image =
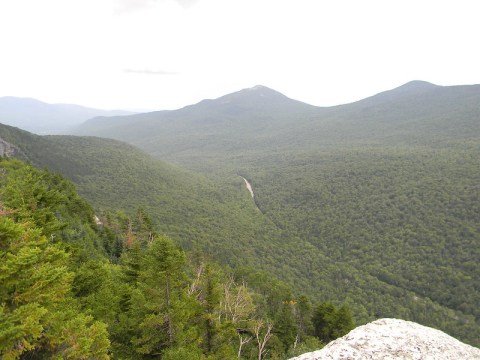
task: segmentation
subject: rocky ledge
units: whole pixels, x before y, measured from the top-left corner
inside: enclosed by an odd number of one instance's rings
[[[463,343],[441,331],[420,325],[413,322],[395,319],[380,319],[356,328],[346,335],[330,343],[321,350],[304,354],[290,360],[326,360],[367,359],[371,360],[380,359],[392,359],[427,360],[440,359],[445,360],[480,359],[480,349],[471,346]]]

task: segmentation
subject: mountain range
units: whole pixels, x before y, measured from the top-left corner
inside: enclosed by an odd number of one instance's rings
[[[467,342],[478,345],[480,330],[480,268],[476,259],[480,258],[480,201],[478,185],[480,181],[480,85],[443,87],[420,81],[415,81],[354,103],[324,108],[296,101],[262,85],[175,110],[111,117],[95,117],[76,127],[72,132],[75,136],[38,136],[5,126],[0,127],[0,138],[14,146],[19,156],[64,174],[76,183],[80,191],[99,209],[111,207],[128,211],[140,206],[148,209],[158,227],[187,249],[201,248],[218,260],[237,268],[246,265],[273,275],[319,301],[329,300],[351,306],[359,324],[381,317],[397,317],[439,328]],[[245,188],[242,176],[251,183],[255,196],[253,200]]]
[[[292,152],[342,146],[389,145],[421,145],[426,141],[448,141],[475,137],[479,130],[477,114],[480,110],[480,85],[443,87],[420,81],[413,81],[393,90],[387,91],[354,103],[326,108],[315,107],[289,98],[265,86],[258,86],[212,100],[207,100],[178,110],[153,112],[129,116],[90,119],[75,129],[72,134],[98,136],[114,138],[128,142],[164,159],[198,168],[208,157],[228,156],[230,162],[239,153],[244,156],[253,150],[252,158],[256,158],[259,151],[270,155],[273,151]]]

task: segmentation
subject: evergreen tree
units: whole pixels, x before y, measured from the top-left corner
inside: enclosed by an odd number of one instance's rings
[[[309,298],[305,295],[299,296],[298,302],[296,308],[296,315],[298,330],[298,335],[299,341],[303,341],[307,335],[313,335],[312,312],[312,305]]]
[[[350,308],[346,305],[342,305],[336,312],[334,318],[334,325],[332,331],[332,338],[335,339],[343,336],[355,328],[353,314]]]
[[[70,293],[73,273],[67,270],[68,255],[56,245],[48,242],[38,229],[32,228],[27,224],[19,224],[4,216],[0,216],[0,351],[3,359],[16,359],[27,354],[51,357],[59,354],[67,359],[93,358],[109,359],[107,352],[110,344],[105,324],[81,313]]]
[[[293,312],[293,308],[295,304],[293,300],[291,301],[285,301],[282,307],[278,313],[275,319],[275,325],[273,331],[282,343],[284,352],[288,351],[290,347],[293,347],[297,340],[297,328]]]
[[[338,310],[334,304],[323,302],[316,307],[313,314],[312,321],[314,325],[314,330],[315,336],[325,343],[327,343],[335,339],[344,335],[354,328],[353,313],[346,305],[342,305]]]
[[[186,326],[195,308],[187,295],[187,279],[185,271],[186,262],[184,253],[168,239],[163,237],[156,237],[148,246],[141,265],[141,271],[138,281],[138,292],[132,299],[133,311],[137,312],[141,317],[138,327],[138,335],[132,340],[138,353],[152,355],[158,355],[168,348],[182,346],[197,338],[197,334],[193,328],[188,331]]]

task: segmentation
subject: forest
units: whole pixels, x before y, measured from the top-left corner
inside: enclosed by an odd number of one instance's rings
[[[69,249],[82,238],[82,261],[98,256],[110,277],[99,277],[120,295],[133,290],[139,308],[151,281],[147,274],[154,261],[130,260],[131,250],[146,260],[151,240],[141,229],[145,225],[154,236],[171,242],[183,255],[179,285],[207,281],[205,268],[214,273],[217,305],[211,305],[223,330],[220,293],[227,297],[225,287],[249,289],[255,309],[253,318],[274,326],[264,358],[277,358],[330,341],[332,331],[314,327],[323,317],[321,308],[350,313],[356,326],[384,316],[409,320],[441,330],[467,343],[480,347],[480,316],[478,309],[480,286],[479,250],[480,131],[478,119],[480,92],[478,86],[442,87],[416,81],[356,103],[329,108],[318,108],[292,100],[268,88],[237,92],[215,100],[208,100],[179,110],[91,120],[80,130],[131,142],[84,136],[40,136],[0,124],[0,138],[14,146],[14,157],[64,175],[93,208],[102,225],[90,224],[91,230],[63,231]],[[102,319],[103,311],[92,310],[102,301],[72,291],[76,302],[109,328],[110,356],[133,357],[140,356],[132,339],[141,339],[140,334],[114,332],[143,322],[148,310],[126,316],[136,324],[120,326],[122,319]],[[189,351],[201,344],[201,356],[215,356],[206,350],[204,338],[196,312],[185,314],[185,328],[195,328],[198,344],[176,343],[179,351]],[[289,311],[296,322],[296,336],[282,338],[279,322],[281,311]],[[308,339],[302,342],[300,314],[303,301],[309,305]],[[257,358],[260,352],[254,336],[240,351],[245,358]],[[241,338],[233,332],[221,342],[233,344],[228,353],[238,355]],[[129,287],[115,288],[132,271],[137,272],[140,289],[129,279]],[[252,184],[255,200],[248,193],[242,177]],[[135,271],[125,268],[130,261],[136,262]],[[165,356],[169,350],[152,350]],[[74,273],[87,267],[69,268]],[[164,301],[152,293],[158,304]],[[92,213],[84,218],[91,224]],[[283,343],[282,351],[273,344]],[[92,287],[103,288],[92,280]]]
[[[261,217],[274,224],[277,230],[273,238],[285,268],[276,270],[277,276],[319,298],[326,294],[337,299],[351,299],[359,323],[381,316],[401,317],[439,328],[465,341],[478,345],[480,322],[478,310],[480,287],[480,269],[476,260],[480,256],[479,193],[480,124],[479,120],[480,86],[438,86],[425,82],[415,81],[354,103],[325,108],[314,107],[291,99],[271,89],[258,87],[241,91],[174,111],[151,113],[120,118],[92,119],[78,129],[79,134],[97,134],[126,141],[161,159],[205,175],[225,187],[239,174],[252,184]],[[298,266],[289,267],[294,257]],[[276,258],[271,252],[266,259]]]
[[[0,163],[0,332],[0,353],[3,359],[94,359],[124,358],[136,359],[160,357],[164,359],[232,359],[236,358],[279,359],[320,348],[329,341],[345,334],[354,327],[353,313],[346,304],[336,305],[328,302],[314,303],[306,296],[295,294],[289,286],[263,272],[253,269],[234,270],[219,264],[197,250],[186,252],[168,238],[157,233],[147,213],[139,207],[131,217],[121,212],[108,212],[99,219],[89,204],[77,194],[74,185],[60,175],[37,169],[18,160],[3,159]]]

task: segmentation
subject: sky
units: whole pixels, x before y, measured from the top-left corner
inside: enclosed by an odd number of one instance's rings
[[[412,80],[423,80],[442,85],[480,84],[480,20],[480,0],[255,0],[0,0],[0,96],[31,97],[49,103],[70,103],[103,109],[148,110],[174,109],[257,85],[265,85],[295,99],[319,106],[329,106],[356,101],[382,91],[394,88]]]

